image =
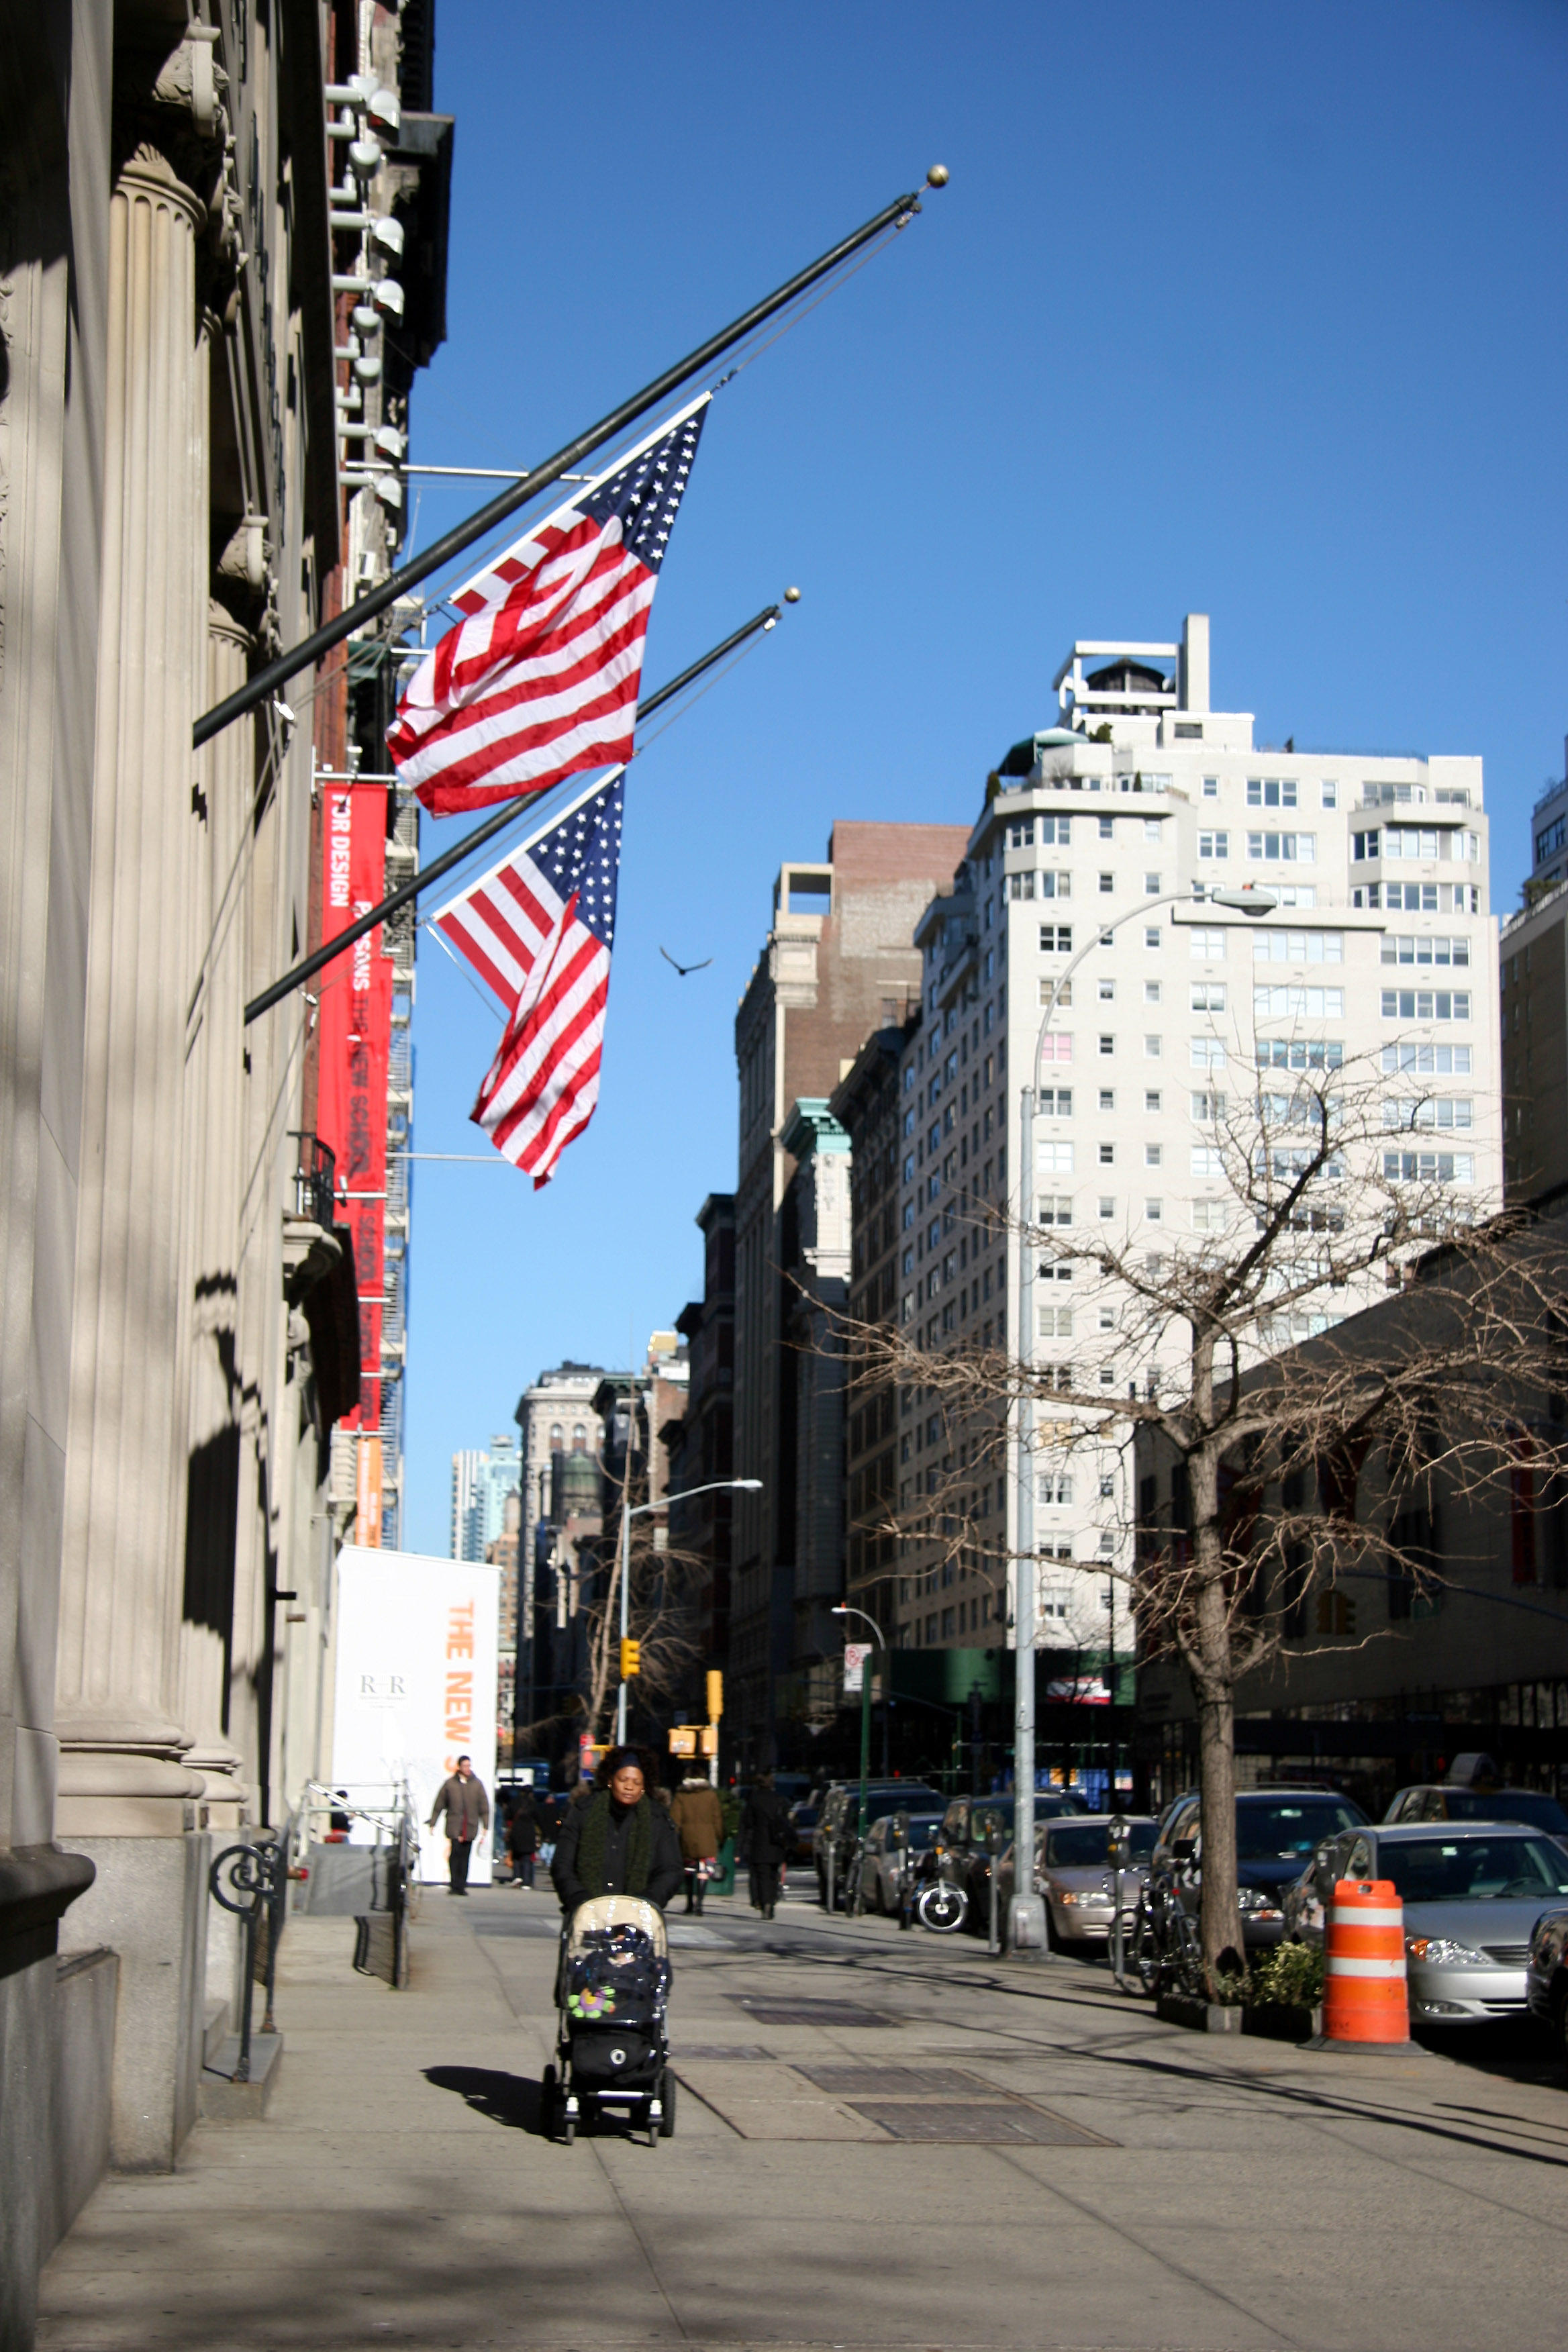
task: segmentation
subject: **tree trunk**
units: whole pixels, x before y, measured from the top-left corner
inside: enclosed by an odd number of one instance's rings
[[[1199,1719],[1202,1826],[1200,1925],[1205,1965],[1211,1982],[1222,1955],[1232,1951],[1239,1961],[1244,1956],[1237,1893],[1234,1727],[1234,1687],[1230,1672],[1230,1636],[1227,1600],[1218,1573],[1204,1579],[1197,1596],[1195,1633],[1199,1666],[1194,1676]]]

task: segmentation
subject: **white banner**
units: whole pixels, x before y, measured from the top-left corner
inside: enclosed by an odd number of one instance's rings
[[[874,1645],[869,1643],[847,1643],[844,1649],[844,1667],[843,1688],[845,1695],[859,1695],[862,1690],[866,1663]]]
[[[446,1837],[426,1826],[438,1790],[465,1753],[493,1803],[496,1748],[500,1568],[348,1545],[337,1560],[336,1673],[332,1781],[359,1803],[387,1803],[406,1781],[421,1832],[421,1878],[444,1882],[447,1874]],[[470,1883],[488,1884],[490,1880],[494,1822],[473,1851]],[[374,1832],[356,1822],[353,1842],[366,1843]]]

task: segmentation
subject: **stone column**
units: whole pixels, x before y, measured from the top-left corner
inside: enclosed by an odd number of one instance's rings
[[[184,1073],[196,771],[189,736],[205,676],[196,664],[206,614],[195,552],[207,536],[195,247],[205,207],[157,149],[142,143],[122,168],[110,202],[105,515],[81,1149],[58,1658],[59,1836],[98,1863],[99,1882],[72,1916],[72,1939],[102,1941],[121,1953],[121,1975],[111,2139],[116,2163],[131,2168],[171,2165],[194,2114],[200,2042],[204,1841],[185,1837],[204,1783],[181,1760],[190,1743],[177,1711],[189,1396],[182,1357]]]

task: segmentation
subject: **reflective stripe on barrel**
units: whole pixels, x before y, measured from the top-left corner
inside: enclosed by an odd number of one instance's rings
[[[1327,2039],[1357,2042],[1402,2042],[1409,2039],[1402,1905],[1391,1881],[1344,1881],[1335,1884],[1327,1923],[1323,2034]]]

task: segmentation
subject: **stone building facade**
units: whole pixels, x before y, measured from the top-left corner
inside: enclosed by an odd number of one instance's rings
[[[0,2342],[29,2342],[37,2272],[103,2164],[170,2168],[197,2109],[204,2031],[236,1993],[236,1948],[205,1892],[214,1848],[273,1825],[321,1763],[335,1526],[325,1484],[330,1428],[358,1393],[357,1307],[335,1201],[300,1153],[312,1000],[297,995],[247,1029],[244,1003],[307,943],[319,833],[311,795],[312,702],[341,690],[342,663],[193,750],[195,719],[342,601],[345,514],[339,465],[327,91],[375,39],[397,73],[395,12],[284,0],[264,12],[226,0],[13,0],[0,10],[0,1030],[6,1078],[0,1152]]]

